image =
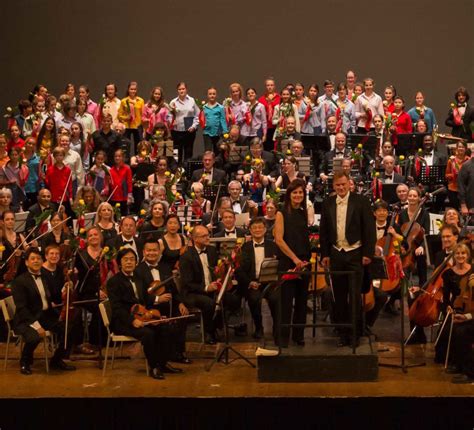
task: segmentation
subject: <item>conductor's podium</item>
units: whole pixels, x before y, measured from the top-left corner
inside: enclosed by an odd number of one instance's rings
[[[261,355],[257,356],[258,378],[259,382],[359,382],[376,381],[378,377],[378,359],[376,343],[372,343],[372,349],[366,336],[360,339],[360,345],[353,355],[351,347],[337,347],[335,338],[306,338],[306,345],[302,347],[290,344],[289,348],[283,348],[280,356],[265,356]]]

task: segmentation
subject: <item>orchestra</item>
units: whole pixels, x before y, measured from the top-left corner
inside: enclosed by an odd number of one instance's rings
[[[290,84],[278,89],[274,78],[267,78],[263,95],[234,81],[229,87],[229,97],[224,98],[211,86],[203,101],[190,96],[185,82],[177,84],[177,96],[168,102],[161,86],[154,86],[147,101],[140,97],[138,82],[129,82],[126,98],[119,100],[115,84],[106,84],[104,99],[95,104],[86,85],[59,96],[54,110],[45,109],[56,97],[47,93],[33,94],[33,103],[20,100],[21,115],[9,115],[7,133],[0,136],[0,298],[12,295],[17,306],[13,325],[24,340],[19,372],[31,375],[34,351],[47,331],[53,331],[57,339],[50,367],[63,371],[76,369],[65,361],[72,354],[92,355],[103,346],[105,335],[98,304],[108,300],[112,310],[111,325],[117,333],[140,339],[153,379],[164,379],[164,373],[183,373],[168,362],[190,364],[186,351],[188,320],[196,309],[202,316],[205,344],[212,345],[222,341],[227,321],[216,309],[230,315],[248,305],[253,324],[252,338],[258,343],[269,339],[277,348],[304,347],[309,282],[313,271],[311,229],[319,226],[318,261],[330,281],[330,322],[336,326],[337,347],[357,346],[368,329],[376,331],[380,310],[384,309],[391,319],[400,317],[395,302],[406,300],[410,309],[411,334],[406,344],[427,343],[424,328],[435,324],[422,313],[428,296],[435,302],[435,319],[445,320],[436,352],[436,362],[449,361],[448,372],[457,374],[453,382],[474,382],[474,357],[472,351],[472,242],[474,203],[474,176],[470,128],[474,120],[467,89],[459,87],[445,123],[453,133],[440,136],[433,111],[424,105],[423,92],[416,92],[414,107],[405,110],[405,101],[390,84],[382,97],[376,93],[372,77],[357,83],[351,70],[345,82],[324,81],[324,94],[319,95],[319,85]],[[277,261],[278,283],[261,279],[262,267],[269,261]],[[264,299],[268,303],[273,325],[267,328],[262,309]],[[371,271],[379,260],[387,272],[374,277]],[[399,287],[402,276],[409,280],[408,295]],[[66,298],[78,302],[64,316]],[[430,215],[444,216],[435,230]],[[202,139],[203,153],[195,155],[196,140]],[[445,332],[452,324],[450,341]],[[356,338],[351,337],[354,319]]]

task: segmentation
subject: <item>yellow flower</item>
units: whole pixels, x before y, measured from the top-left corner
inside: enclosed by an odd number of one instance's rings
[[[181,195],[178,193],[176,193],[175,196],[176,199],[180,199]]]
[[[122,250],[125,249],[125,246],[121,246],[119,249],[120,252]]]
[[[107,246],[106,245],[103,249],[103,253],[105,254],[109,252],[110,250],[111,249]]]
[[[236,240],[236,244],[238,245],[240,245],[244,242],[244,238],[239,238]]]
[[[267,200],[271,199],[271,196],[268,194],[266,194],[266,198]]]
[[[419,148],[418,151],[419,155],[420,154],[423,152],[422,148]]]
[[[81,205],[85,205],[85,201],[82,199],[80,199],[78,203]]]
[[[316,263],[316,259],[315,258],[311,258],[310,261],[311,264],[315,264]]]
[[[206,178],[207,177],[206,173],[203,173],[202,176],[202,178]]]
[[[121,206],[120,203],[116,203],[115,206],[117,208],[119,208]]]
[[[226,133],[222,136],[226,139],[230,138],[229,137],[229,134],[227,133]]]
[[[165,171],[164,175],[167,177],[170,177],[171,176],[171,172],[169,171]]]
[[[195,192],[191,192],[191,196],[194,200],[195,196]]]
[[[400,155],[399,158],[400,161],[404,161],[405,159],[406,158],[402,155]]]
[[[375,177],[379,177],[380,175],[380,173],[379,172],[375,172]]]
[[[264,161],[262,159],[258,158],[257,157],[254,161],[255,164],[260,164]]]
[[[82,228],[79,230],[80,234],[84,234],[86,231],[86,229],[84,228]]]
[[[395,240],[394,242],[393,240],[393,244],[396,249],[399,245],[399,242]]]
[[[186,231],[190,231],[190,226],[191,225],[187,224],[184,226],[184,230]]]
[[[1,245],[0,246],[0,252],[6,251],[5,250],[5,246]]]
[[[284,127],[279,127],[279,132],[282,133],[284,132]]]
[[[287,155],[291,155],[292,153],[290,149],[287,149],[286,153]]]
[[[251,156],[249,155],[248,155],[244,158],[248,161],[252,160],[251,159]]]
[[[450,107],[454,109],[456,106],[456,104],[455,103],[451,103],[450,106]]]
[[[280,193],[281,191],[281,190],[278,186],[275,190],[276,193]]]
[[[362,149],[363,147],[363,146],[360,142],[357,146],[358,149]]]
[[[14,110],[10,107],[7,107],[6,111],[9,113],[10,113]]]
[[[217,263],[218,266],[222,264],[222,259],[219,259]]]
[[[140,211],[140,215],[142,215],[142,216],[146,214],[146,210],[145,209],[141,209]]]

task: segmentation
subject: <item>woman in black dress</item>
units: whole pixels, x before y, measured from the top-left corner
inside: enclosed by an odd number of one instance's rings
[[[69,230],[65,223],[62,223],[63,219],[62,215],[58,213],[54,213],[51,218],[50,222],[52,230],[40,239],[42,252],[45,253],[46,247],[52,244],[61,245],[68,245],[71,238]]]
[[[108,202],[102,202],[97,209],[97,213],[95,218],[94,225],[98,227],[100,231],[103,238],[103,243],[106,243],[117,236],[117,231],[118,231],[113,208]]]
[[[308,220],[306,206],[306,183],[300,179],[295,179],[289,184],[286,192],[283,211],[277,213],[274,230],[275,242],[280,250],[279,271],[302,270],[309,260],[311,252],[310,250]],[[281,287],[281,323],[286,324],[290,323],[294,298],[293,324],[305,324],[308,282],[309,278],[305,276],[295,275],[289,275]],[[304,327],[292,329],[292,338],[299,346],[304,346]],[[281,327],[280,347],[288,347],[290,332],[289,328]]]
[[[162,201],[156,201],[150,206],[150,211],[151,219],[144,222],[140,229],[140,238],[144,241],[151,241],[149,240],[157,241],[163,236],[165,228],[165,220],[167,213],[167,208]]]

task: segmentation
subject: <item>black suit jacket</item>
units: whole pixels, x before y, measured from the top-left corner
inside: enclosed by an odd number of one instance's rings
[[[128,278],[120,271],[107,281],[107,292],[110,302],[112,310],[112,319],[111,323],[113,328],[119,332],[130,329],[134,318],[131,312],[132,305],[141,304],[149,308],[153,305],[153,298],[145,292],[141,281],[134,273],[133,279],[137,288],[139,298],[137,299],[134,292],[132,284]]]
[[[394,172],[393,175],[393,183],[396,184],[403,183],[404,181],[404,177]],[[380,174],[380,179],[384,184],[386,177],[385,172],[382,172],[381,176]]]
[[[459,137],[465,139],[469,141],[471,140],[471,128],[470,126],[473,121],[474,123],[474,110],[468,103],[466,106],[465,113],[463,117],[463,123],[460,125],[456,125],[454,122],[453,110],[451,108],[449,111],[448,116],[445,122],[446,126],[452,127],[452,136]]]
[[[191,293],[198,294],[206,294],[203,267],[196,248],[193,246],[188,248],[186,252],[181,256],[179,262],[181,282],[181,293],[184,300],[186,299],[187,294]],[[218,258],[216,248],[209,246],[207,247],[208,255],[208,261],[212,277],[213,274],[213,269],[217,264]]]
[[[239,199],[237,200],[239,203],[243,214],[249,212],[249,210],[248,201],[250,197],[248,196],[239,196]],[[231,207],[233,210],[233,201],[231,201],[232,206]],[[243,207],[243,211],[242,209]]]
[[[12,292],[16,308],[16,312],[12,321],[14,329],[20,325],[29,325],[39,320],[43,313],[41,296],[35,282],[34,278],[29,272],[25,272],[13,281]],[[51,298],[47,283],[44,277],[42,277],[43,284],[46,294],[46,298],[48,302],[48,311],[51,311]]]
[[[118,250],[124,245],[124,243],[121,235],[118,235],[111,239],[107,242],[107,246],[114,248]],[[141,239],[137,237],[134,237],[133,239],[135,243],[138,253],[138,262],[142,261],[143,255],[143,243]]]
[[[372,258],[375,250],[376,236],[375,219],[371,210],[370,202],[366,197],[354,193],[350,193],[348,203],[345,231],[346,238],[350,245],[360,240],[362,244],[362,254],[366,257]],[[336,194],[326,199],[323,203],[321,211],[320,232],[320,239],[321,253],[322,257],[329,257],[331,248],[337,242],[336,207]]]
[[[26,234],[28,234],[31,230],[31,229],[35,227],[36,221],[35,223],[35,218],[39,216],[42,212],[42,210],[38,202],[29,208],[29,213],[26,220],[25,229]],[[54,211],[56,210],[54,204],[51,203],[49,207]],[[39,234],[37,230],[33,235],[38,236]]]
[[[148,295],[147,290],[151,284],[154,280],[150,268],[146,262],[142,261],[135,269],[135,275],[140,281],[143,286],[146,295]],[[176,300],[180,304],[181,300],[177,290],[174,282],[171,281],[165,285],[167,291],[171,293],[173,297],[173,300]],[[160,274],[160,280],[164,282],[165,278],[162,275],[158,267]],[[152,301],[156,297],[152,294]]]
[[[236,271],[236,277],[240,288],[247,289],[251,281],[257,281],[256,273],[255,254],[255,249],[253,245],[253,240],[242,244],[240,265]],[[264,258],[272,258],[278,256],[279,254],[278,248],[274,242],[269,240],[264,240]]]
[[[214,167],[212,171],[212,183],[215,184],[226,184],[227,182],[227,175],[225,171],[223,170],[218,169]],[[201,179],[203,172],[204,174],[205,169],[196,169],[198,170],[194,170],[191,179],[191,183],[197,182]]]
[[[330,151],[325,153],[322,162],[320,166],[320,172],[321,172],[327,175],[332,170],[333,164],[333,160],[336,156],[336,150],[332,150]],[[344,158],[351,158],[351,151],[350,149],[346,147],[343,151],[344,155]]]
[[[236,232],[236,236],[239,238],[241,238],[245,237],[245,232],[242,228],[236,227],[235,228]],[[226,237],[225,234],[225,227],[214,234],[213,237],[218,238],[222,238]],[[223,226],[222,223],[221,225]]]

